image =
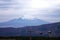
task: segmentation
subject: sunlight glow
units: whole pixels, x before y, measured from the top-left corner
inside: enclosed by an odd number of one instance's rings
[[[32,0],[31,7],[34,8],[47,8],[49,6],[47,1],[41,0]]]

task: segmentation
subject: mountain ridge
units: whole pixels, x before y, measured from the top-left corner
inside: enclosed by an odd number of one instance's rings
[[[48,22],[38,19],[30,20],[20,18],[18,19],[14,19],[7,22],[0,23],[0,26],[13,26],[18,27],[21,26],[19,27],[26,26],[35,26],[33,25],[37,26],[35,25],[47,24]]]

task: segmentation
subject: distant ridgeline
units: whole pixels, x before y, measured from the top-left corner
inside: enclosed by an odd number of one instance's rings
[[[6,28],[0,28],[0,36],[30,36],[30,32],[31,34],[31,36],[45,36],[56,37],[60,37],[60,22],[58,22],[56,23],[47,24],[36,26],[29,26],[17,28],[10,27]]]
[[[0,23],[0,27],[20,27],[29,26],[33,26],[45,24],[46,24],[50,23],[43,20],[37,19],[30,20],[26,19],[19,18],[17,19],[13,19],[7,22]]]

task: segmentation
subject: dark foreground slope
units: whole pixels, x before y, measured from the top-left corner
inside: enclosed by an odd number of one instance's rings
[[[30,26],[19,28],[10,28],[12,27],[6,28],[0,28],[0,36],[6,36],[4,37],[9,36],[30,36],[30,31],[31,33],[31,35],[34,36],[48,36],[49,32],[48,34],[48,31],[51,31],[51,34],[49,34],[53,37],[60,37],[60,22],[56,23],[46,24],[43,25],[37,26]],[[42,33],[42,34],[39,33],[43,32]]]
[[[20,36],[18,37],[0,37],[0,40],[55,40],[60,40],[60,37],[36,37],[38,36],[34,37],[31,37],[32,38],[30,39],[30,37],[25,37]]]

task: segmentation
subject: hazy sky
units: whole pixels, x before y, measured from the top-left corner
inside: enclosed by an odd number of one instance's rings
[[[34,19],[38,19],[36,18],[50,22],[60,22],[60,0],[0,0],[0,22],[8,21],[16,18],[20,18],[20,17],[24,19],[31,19],[29,20]]]

